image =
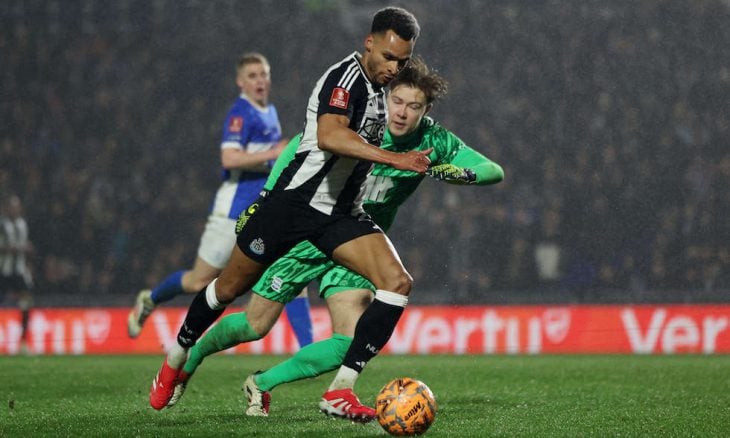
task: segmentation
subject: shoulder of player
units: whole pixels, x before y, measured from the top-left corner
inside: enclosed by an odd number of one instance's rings
[[[229,110],[227,114],[227,119],[230,119],[234,117],[239,117],[245,120],[254,121],[263,117],[274,117],[278,119],[278,113],[273,103],[268,103],[265,108],[258,108],[245,98],[243,97],[239,97]]]
[[[421,129],[423,133],[423,142],[428,143],[427,147],[441,148],[446,145],[448,139],[454,136],[454,134],[430,117],[426,116],[421,121]]]
[[[229,108],[227,115],[228,117],[235,116],[243,116],[247,114],[250,110],[252,106],[242,95],[239,95],[232,104]]]
[[[423,134],[422,149],[432,148],[434,149],[432,157],[432,161],[439,162],[449,157],[453,154],[454,150],[459,148],[463,144],[459,137],[436,121],[429,117],[424,117],[422,124]]]
[[[326,74],[326,83],[333,88],[340,88],[347,91],[350,96],[361,96],[368,97],[371,89],[378,92],[384,92],[381,87],[375,87],[370,81],[365,74],[359,59],[359,52],[354,52],[342,60],[331,67]]]
[[[267,103],[265,107],[261,107],[256,104],[244,95],[242,94],[239,96],[231,107],[230,112],[238,112],[245,115],[247,114],[254,115],[262,114],[270,112],[276,112],[276,108],[274,104],[270,102]]]
[[[356,56],[357,52],[353,52],[352,54],[333,64],[327,69],[323,76],[328,81],[336,81],[341,87],[359,73],[359,63]]]

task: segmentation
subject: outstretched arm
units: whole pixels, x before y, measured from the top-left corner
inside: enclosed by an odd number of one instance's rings
[[[463,146],[449,163],[431,166],[427,171],[427,175],[451,184],[465,184],[486,185],[498,183],[504,179],[504,172],[501,166],[490,160],[485,156],[473,149],[467,146]]]

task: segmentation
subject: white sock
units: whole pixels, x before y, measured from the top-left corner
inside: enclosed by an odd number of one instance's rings
[[[329,390],[333,390],[349,388],[354,388],[355,383],[359,375],[359,373],[353,369],[343,365],[338,371],[332,383],[329,388]]]
[[[170,367],[174,369],[179,369],[183,366],[187,359],[187,349],[181,346],[176,342],[175,342],[168,352],[167,357],[167,362]]]

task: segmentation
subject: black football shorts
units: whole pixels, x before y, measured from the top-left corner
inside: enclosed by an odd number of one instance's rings
[[[374,233],[383,233],[367,214],[356,215],[339,214],[327,215],[298,200],[286,192],[278,192],[274,197],[270,194],[253,209],[247,209],[247,216],[243,224],[237,228],[237,245],[247,256],[260,263],[271,264],[300,242],[307,240],[331,258],[334,250],[340,245],[361,236]]]

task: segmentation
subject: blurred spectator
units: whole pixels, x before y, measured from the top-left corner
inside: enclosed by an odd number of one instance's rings
[[[28,346],[26,337],[30,312],[33,301],[32,293],[33,283],[32,270],[29,258],[33,252],[33,246],[29,238],[29,229],[23,214],[23,207],[18,195],[11,194],[0,198],[0,304],[5,300],[10,300],[21,312],[21,322],[20,344],[21,351],[28,352]]]

